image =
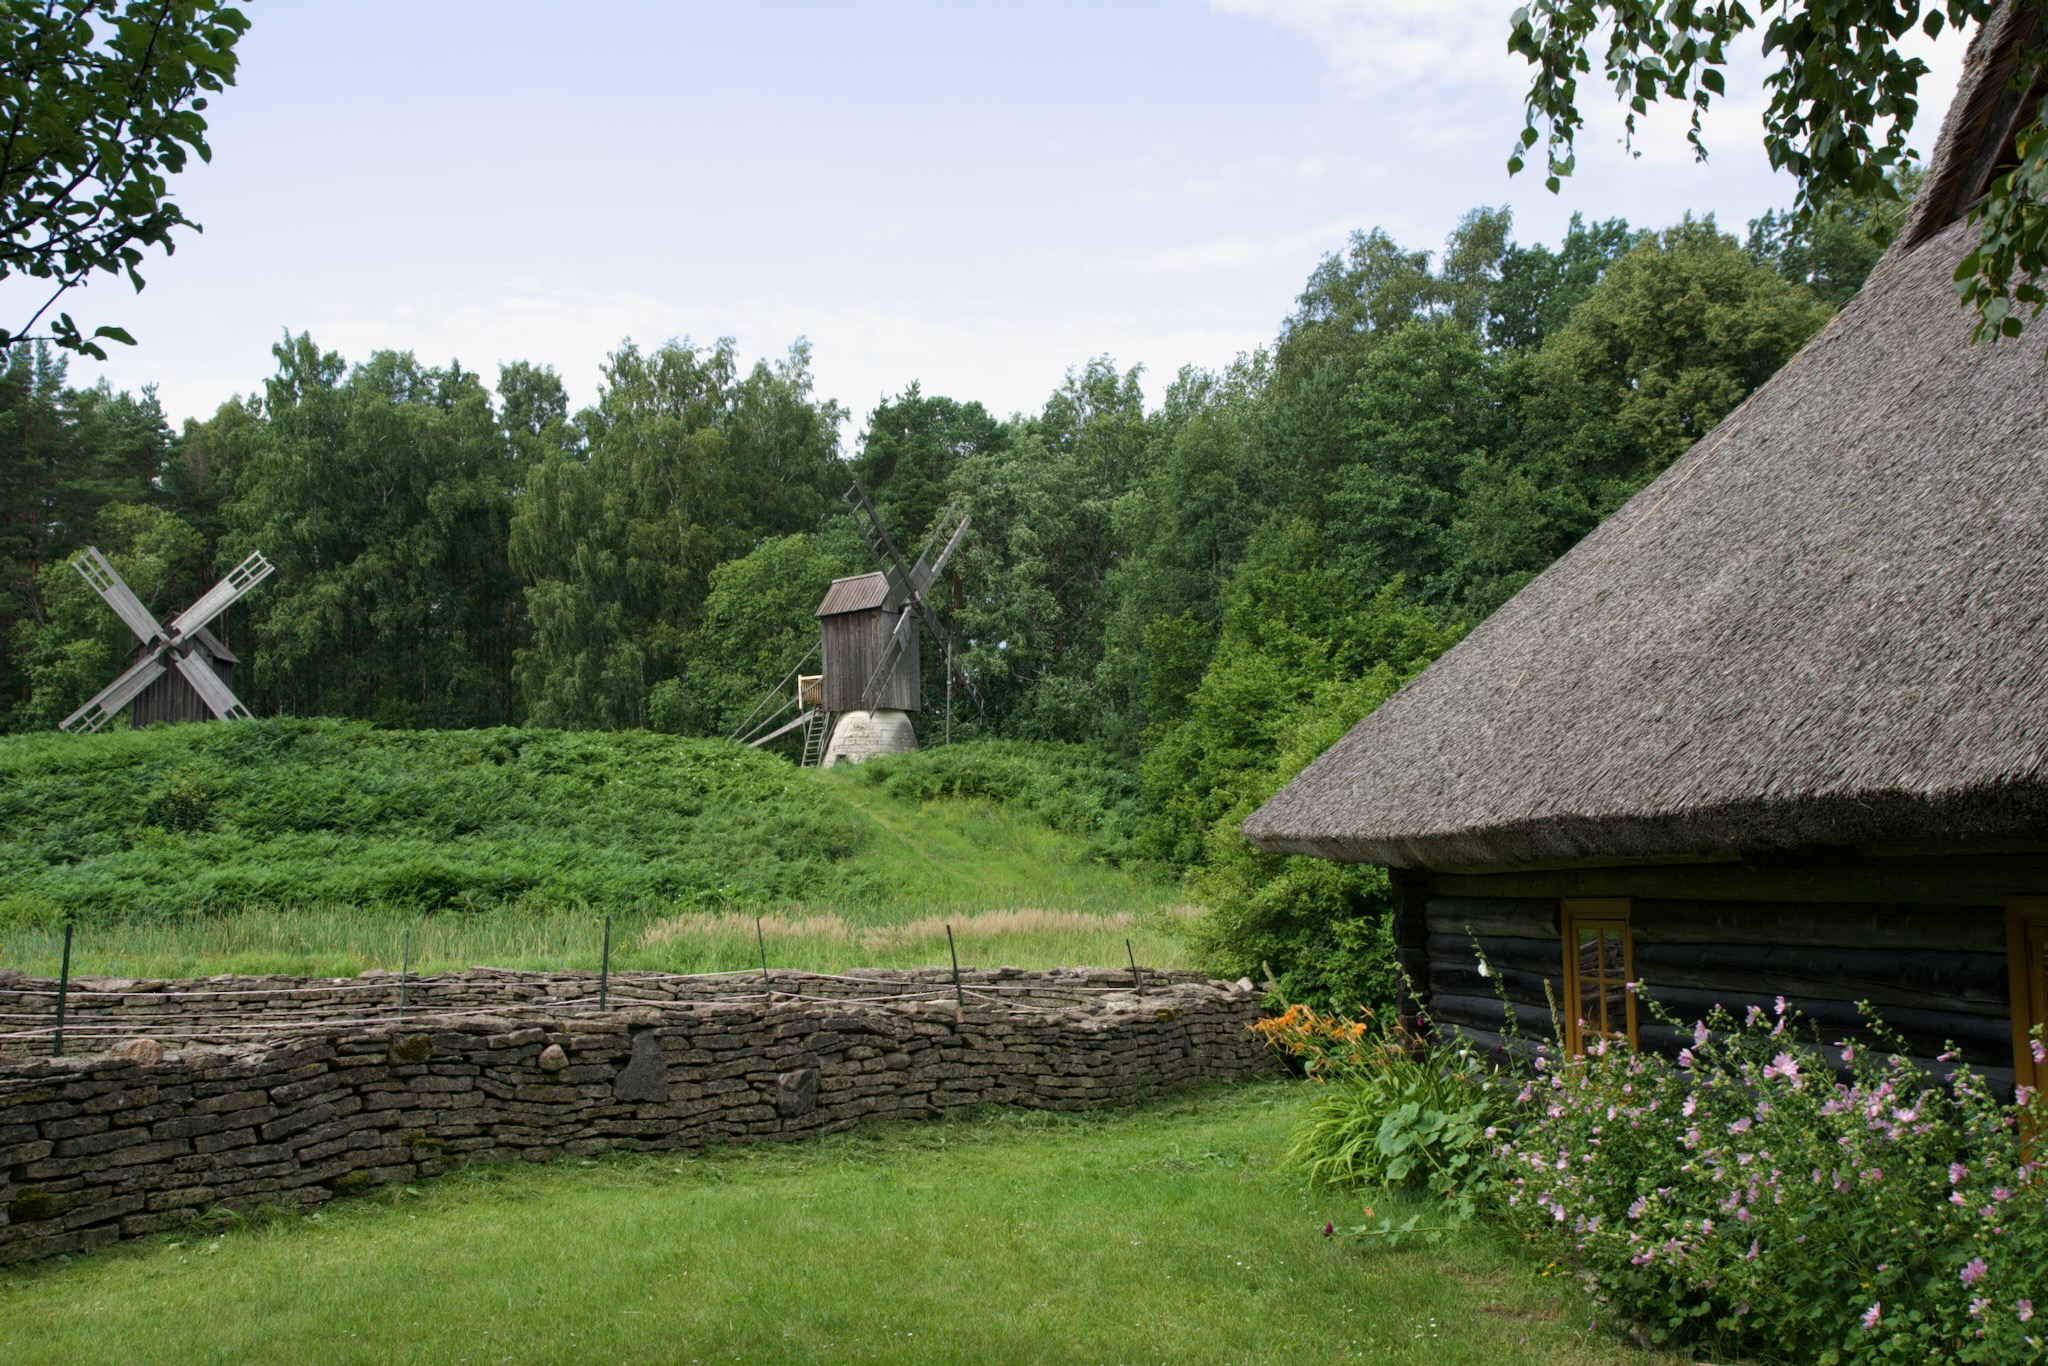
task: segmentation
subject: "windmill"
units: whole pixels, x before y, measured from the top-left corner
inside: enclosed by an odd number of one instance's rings
[[[132,701],[136,703],[133,721],[137,727],[158,721],[246,718],[251,715],[230,689],[233,656],[207,628],[221,613],[271,573],[275,567],[259,552],[251,553],[240,565],[165,627],[158,623],[97,548],[89,547],[70,563],[140,640],[129,668],[59,725],[64,731],[98,731]]]
[[[952,679],[950,639],[925,597],[963,541],[972,520],[954,504],[941,513],[913,564],[907,565],[858,479],[844,497],[879,570],[833,581],[817,611],[821,640],[762,701],[733,737],[757,748],[798,729],[803,732],[802,766],[860,761],[873,754],[915,749],[918,744],[908,714],[923,710],[919,626],[947,645],[949,705]],[[821,673],[806,675],[802,668],[821,655]],[[764,709],[780,698],[780,704],[757,721]],[[777,724],[794,707],[796,716]],[[793,678],[794,694],[783,693]]]

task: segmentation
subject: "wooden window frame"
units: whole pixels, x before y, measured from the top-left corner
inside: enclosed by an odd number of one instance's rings
[[[1577,933],[1583,929],[1620,929],[1623,949],[1623,982],[1633,982],[1633,941],[1630,923],[1631,902],[1627,899],[1565,899],[1560,904],[1560,929],[1562,944],[1566,1046],[1569,1053],[1581,1053],[1587,1043],[1579,1021],[1585,1017],[1581,992],[1577,946]],[[1632,1048],[1638,1045],[1638,1030],[1636,993],[1625,988],[1626,1042]],[[1617,1035],[1592,1031],[1593,1036],[1619,1039]]]
[[[2015,896],[2007,899],[2006,910],[2010,995],[2016,1083],[2039,1090],[2048,1085],[2048,1066],[2034,1063],[2029,1034],[2034,1025],[2048,1022],[2048,926],[2048,896]]]

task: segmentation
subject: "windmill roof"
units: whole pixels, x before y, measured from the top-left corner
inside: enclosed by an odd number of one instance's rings
[[[1943,221],[1891,251],[1861,292],[1778,374],[1681,459],[1245,821],[1245,835],[1263,849],[1404,866],[1475,867],[1709,855],[1805,846],[2048,838],[2048,381],[2037,331],[2016,343],[1971,345],[1973,317],[1956,303],[1951,272],[1974,238],[1958,199]],[[1946,158],[1975,154],[1956,126],[1998,74],[1998,43],[2012,40],[2004,11],[1980,34],[1941,145]]]
[[[889,595],[888,577],[880,571],[838,579],[833,581],[814,615],[822,617],[875,609],[886,605]]]

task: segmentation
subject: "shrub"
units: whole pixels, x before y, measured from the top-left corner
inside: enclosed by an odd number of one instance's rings
[[[1058,831],[1085,839],[1100,860],[1121,866],[1138,862],[1137,839],[1144,814],[1138,777],[1103,750],[1089,745],[1020,741],[977,741],[872,758],[854,770],[858,778],[899,798],[920,802],[956,799],[981,801],[1027,814]]]
[[[1450,1225],[1471,1220],[1494,1182],[1491,1121],[1500,1109],[1501,1085],[1475,1055],[1462,1048],[1421,1049],[1398,1029],[1367,1020],[1320,1014],[1303,1004],[1252,1026],[1273,1046],[1297,1060],[1322,1090],[1311,1104],[1284,1157],[1283,1166],[1320,1185],[1428,1195]],[[1355,1233],[1385,1237],[1445,1231],[1441,1227],[1423,1228],[1419,1212],[1397,1226],[1391,1218]]]
[[[1234,829],[1217,834],[1215,844],[1229,840],[1241,848],[1186,879],[1188,893],[1209,907],[1207,915],[1190,919],[1182,931],[1197,965],[1213,975],[1229,978],[1275,974],[1279,997],[1328,1011],[1368,1013],[1394,1005],[1397,976],[1393,947],[1387,873],[1383,868],[1262,854],[1246,845]]]
[[[1800,1039],[1797,1017],[1781,1003],[1775,1016],[1755,1009],[1739,1022],[1720,1012],[1694,1027],[1692,1044],[1674,1061],[1599,1044],[1584,1058],[1541,1054],[1516,1100],[1515,1130],[1502,1149],[1507,1217],[1592,1272],[1602,1296],[1658,1342],[1706,1342],[1771,1359],[1823,1362],[2048,1361],[2032,1300],[2048,1286],[2048,1189],[2023,1149],[2021,1104],[2004,1106],[1966,1066],[1941,1081],[1901,1056],[1881,1056],[1844,1042],[1831,1051]]]

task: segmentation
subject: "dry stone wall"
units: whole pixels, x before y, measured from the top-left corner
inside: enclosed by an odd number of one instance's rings
[[[1249,985],[1151,977],[1141,995],[1123,980],[1089,984],[1087,974],[1005,973],[963,983],[966,1005],[932,997],[929,975],[864,973],[873,994],[854,998],[832,977],[839,999],[740,991],[729,978],[702,979],[668,999],[552,1005],[515,991],[468,1009],[482,978],[453,973],[435,1011],[412,1020],[350,1024],[312,1018],[256,1043],[170,1047],[144,1030],[109,1053],[0,1061],[0,1264],[81,1250],[186,1224],[213,1208],[305,1207],[375,1184],[432,1176],[459,1162],[546,1159],[613,1148],[687,1150],[725,1143],[794,1139],[846,1129],[866,1119],[931,1115],[990,1102],[1063,1111],[1127,1105],[1202,1081],[1247,1079],[1278,1067],[1249,1029],[1261,1002]]]
[[[91,1052],[121,1038],[144,1034],[167,1043],[230,1043],[272,1036],[280,1029],[427,1020],[452,1013],[487,1011],[498,1014],[578,1010],[604,1002],[614,1006],[708,1001],[957,999],[951,969],[857,970],[841,975],[776,970],[769,973],[679,974],[635,971],[611,973],[601,989],[599,973],[478,969],[424,976],[372,971],[350,979],[269,975],[176,980],[75,976],[64,990],[66,1052]],[[1108,991],[1153,989],[1205,980],[1199,973],[1092,969],[1024,970],[961,970],[959,996],[972,1003],[1016,1007],[1062,1007],[1082,1004]],[[60,987],[57,980],[0,968],[0,1056],[36,1056],[50,1053]]]

